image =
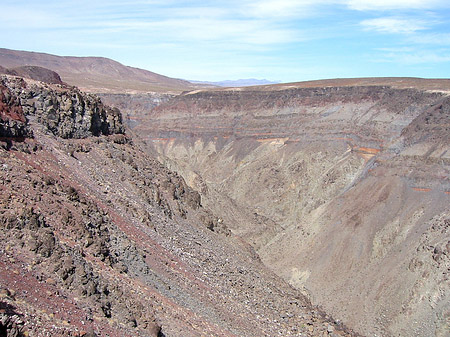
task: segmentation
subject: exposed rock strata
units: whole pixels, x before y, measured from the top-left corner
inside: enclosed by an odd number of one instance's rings
[[[449,110],[450,102],[443,89],[432,92],[420,89],[372,85],[316,88],[303,88],[301,84],[271,87],[193,92],[182,95],[156,108],[133,129],[148,140],[149,150],[160,154],[160,160],[181,174],[189,184],[202,194],[203,203],[221,217],[233,231],[255,247],[265,263],[291,284],[309,295],[316,302],[363,334],[389,336],[444,336],[449,332],[450,290],[447,255],[444,248],[450,240],[448,232],[450,185]],[[418,88],[427,87],[427,81],[418,81]],[[412,79],[408,85],[414,87]]]

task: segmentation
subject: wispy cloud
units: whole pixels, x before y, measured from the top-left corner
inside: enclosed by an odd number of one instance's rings
[[[241,8],[242,12],[249,16],[257,17],[261,18],[284,19],[296,17],[297,18],[307,17],[317,13],[317,8],[322,5],[336,3],[340,0],[271,0],[252,1],[244,1]]]
[[[29,7],[19,8],[15,5],[8,5],[7,4],[0,6],[3,8],[0,12],[0,20],[3,26],[9,27],[13,27],[19,29],[33,29],[46,27],[54,27],[59,26],[64,24],[64,22],[59,20],[59,18],[52,13],[46,11],[38,8],[31,8]]]
[[[408,37],[407,41],[410,43],[417,44],[426,44],[431,45],[446,46],[450,46],[450,33],[428,32],[427,33],[415,34],[409,37]]]
[[[442,51],[439,53],[432,51],[425,51],[403,50],[395,50],[391,51],[388,51],[377,58],[376,62],[383,62],[394,63],[403,65],[417,65],[422,64],[429,65],[450,62],[450,56],[447,51]]]
[[[393,17],[381,17],[379,18],[363,20],[360,24],[367,30],[370,30],[382,33],[405,34],[410,34],[415,32],[424,30],[428,29],[431,23],[426,21],[422,19],[409,18]]]
[[[449,2],[446,0],[345,0],[345,4],[351,9],[362,11],[380,11],[393,10],[406,9],[410,10],[414,9],[417,10],[441,8],[449,8],[450,6]]]
[[[226,41],[229,45],[233,42],[237,43],[260,44],[265,45],[269,44],[288,43],[300,38],[294,31],[287,28],[282,28],[275,25],[271,25],[264,21],[259,21],[255,20],[249,21],[226,19],[196,18],[184,18],[180,19],[167,19],[162,21],[150,22],[146,22],[131,20],[119,22],[107,22],[99,23],[100,26],[109,26],[124,31],[150,31],[159,34],[160,38],[165,38],[168,40],[181,42],[192,41],[215,42]]]

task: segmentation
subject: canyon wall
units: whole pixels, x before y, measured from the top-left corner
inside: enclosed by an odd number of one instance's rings
[[[397,88],[387,85],[309,87],[283,86],[191,92],[179,96],[155,108],[134,125],[133,132],[146,139],[148,152],[158,155],[160,160],[182,175],[188,184],[201,194],[203,205],[220,217],[220,221],[254,247],[265,264],[317,304],[362,334],[376,336],[447,336],[450,325],[450,285],[449,281],[450,251],[449,107],[450,101],[445,92],[424,89],[422,81],[416,88]]]

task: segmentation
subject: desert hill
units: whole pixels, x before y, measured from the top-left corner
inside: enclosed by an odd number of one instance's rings
[[[64,83],[58,73],[55,72],[49,69],[37,66],[21,66],[13,68],[8,69],[0,66],[0,74],[5,74],[22,77],[39,81],[46,83],[53,84],[58,84],[63,85]]]
[[[0,48],[0,65],[6,68],[14,68],[22,66],[38,66],[49,69],[58,73],[64,82],[90,92],[138,93],[147,92],[174,92],[178,93],[187,90],[191,90],[205,86],[199,85],[195,85],[187,81],[172,78],[157,74],[146,70],[122,65],[118,62],[107,58],[97,57],[82,57],[60,56],[43,53],[13,50]]]

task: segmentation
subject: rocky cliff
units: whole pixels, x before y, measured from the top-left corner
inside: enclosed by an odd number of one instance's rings
[[[28,118],[37,118],[39,123],[44,126],[55,135],[64,138],[85,138],[91,136],[106,135],[125,132],[122,125],[122,117],[118,109],[113,109],[103,105],[101,101],[96,96],[82,93],[77,88],[61,86],[52,88],[38,84],[27,84],[21,77],[10,77],[2,76],[0,84],[9,100],[15,100],[15,102],[5,103],[9,106],[14,105],[18,106]]]
[[[27,118],[26,118],[19,99],[11,93],[11,90],[2,83],[0,86],[0,137],[5,138],[13,137],[18,138],[29,137],[33,135],[27,124]]]
[[[216,217],[203,206],[200,195],[189,187],[179,175],[169,170],[143,151],[144,144],[124,133],[119,111],[104,106],[98,98],[83,93],[76,89],[46,84],[14,77],[2,77],[2,137],[8,141],[0,149],[0,335],[7,336],[252,336],[345,336],[354,335],[342,324],[312,305],[303,295],[266,269],[252,248],[229,231],[221,219]]]
[[[391,336],[447,336],[450,324],[449,243],[450,166],[448,81],[433,81],[409,79],[356,80],[328,81],[248,88],[228,89],[185,93],[155,108],[133,130],[146,139],[149,152],[159,153],[159,159],[184,177],[186,181],[202,195],[203,204],[214,211],[233,232],[243,238],[255,248],[265,264],[332,314],[364,335]]]

